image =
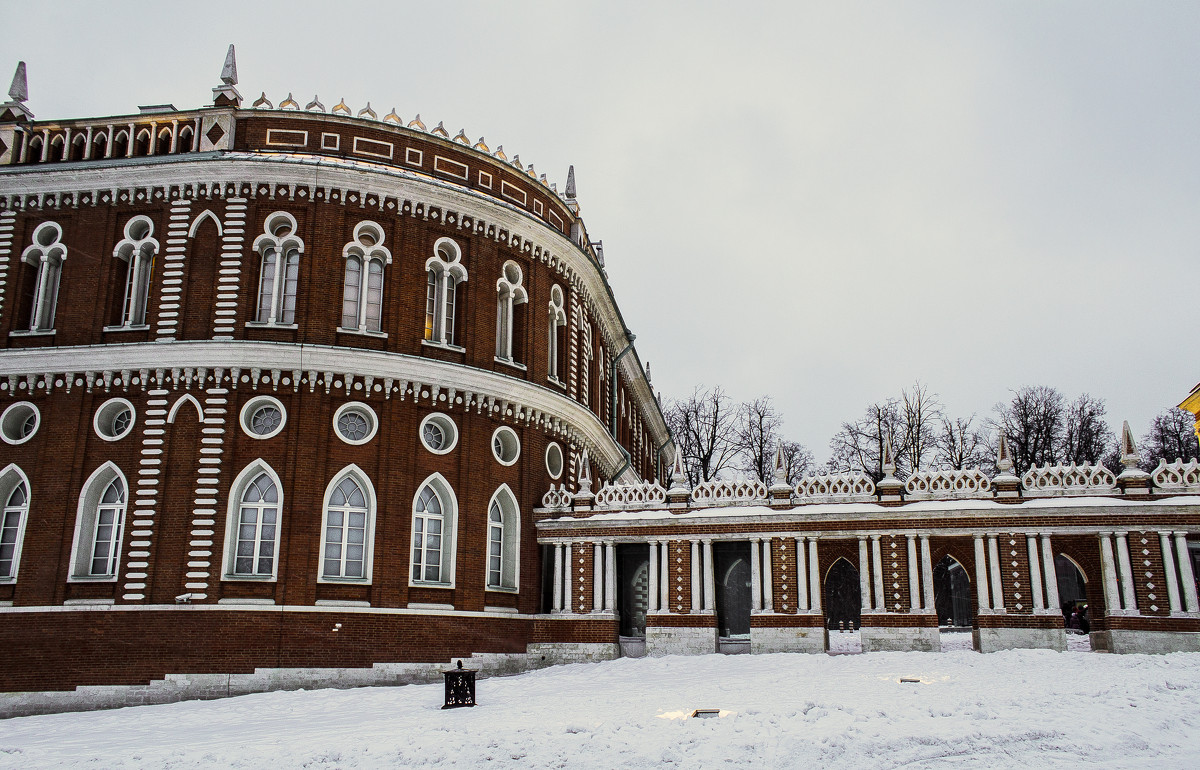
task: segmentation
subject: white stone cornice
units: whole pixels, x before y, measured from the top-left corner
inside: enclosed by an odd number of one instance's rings
[[[415,356],[360,349],[285,343],[238,341],[187,341],[168,343],[144,343],[6,350],[0,353],[0,378],[13,382],[35,381],[44,375],[91,373],[96,387],[108,387],[95,378],[95,372],[164,372],[177,388],[183,372],[183,382],[189,386],[192,377],[221,370],[259,373],[268,378],[258,388],[279,388],[280,373],[325,373],[362,378],[367,385],[389,383],[390,391],[382,396],[404,398],[403,386],[415,385],[419,393],[413,397],[419,404],[421,389],[437,394],[470,396],[476,410],[512,408],[511,419],[528,423],[535,419],[561,429],[589,450],[590,456],[608,474],[623,464],[623,455],[598,418],[581,404],[540,385],[482,369]],[[640,481],[630,468],[621,477],[627,484]],[[129,375],[120,378],[127,387]],[[312,391],[316,381],[306,385]],[[329,391],[329,382],[321,385]]]

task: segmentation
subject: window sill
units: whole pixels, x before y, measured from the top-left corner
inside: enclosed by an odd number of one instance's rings
[[[149,330],[150,326],[146,324],[142,324],[138,325],[130,325],[108,326],[103,327],[103,332],[109,333],[112,332],[120,332],[143,331]]]
[[[557,387],[565,391],[567,387],[566,383],[560,380],[556,376],[549,375],[547,378],[548,383]]]
[[[218,605],[244,605],[267,606],[273,606],[276,604],[274,600],[265,598],[237,597],[222,598],[217,601]]]
[[[385,339],[388,337],[387,333],[379,331],[366,330],[360,329],[354,329],[343,327],[337,327],[336,332],[343,334],[348,334]]]
[[[519,594],[519,588],[515,587],[495,586],[486,586],[485,589],[488,592],[515,594]]]
[[[346,607],[371,607],[370,601],[341,600],[319,599],[315,601],[315,606]]]
[[[519,614],[519,609],[514,607],[503,607],[485,606],[483,611],[487,612],[501,614]]]
[[[276,575],[255,575],[233,574],[226,574],[221,577],[221,581],[248,582],[268,583],[277,581]]]
[[[428,347],[455,352],[460,353],[465,353],[465,348],[457,345],[442,343],[424,339],[422,339],[421,344]]]
[[[116,575],[90,576],[73,576],[68,577],[68,583],[116,583],[118,579]]]
[[[351,577],[322,576],[318,576],[318,584],[355,585],[370,585],[372,581],[370,577],[361,578]]]
[[[248,328],[267,329],[290,330],[295,330],[299,327],[295,323],[289,324],[284,324],[272,322],[246,322],[245,326]]]
[[[54,336],[57,332],[53,329],[48,330],[19,330],[11,331],[9,335],[11,337],[45,337]]]
[[[410,580],[408,585],[412,588],[421,588],[444,589],[451,590],[455,587],[453,583],[437,582],[423,582]]]
[[[446,611],[453,611],[455,608],[453,604],[444,604],[412,602],[406,604],[406,609],[419,610]]]
[[[523,364],[519,363],[512,359],[507,359],[499,357],[494,357],[495,362],[523,371],[527,371],[527,367]]]
[[[115,600],[107,598],[93,598],[89,599],[68,599],[64,601],[63,606],[110,606],[115,604]]]

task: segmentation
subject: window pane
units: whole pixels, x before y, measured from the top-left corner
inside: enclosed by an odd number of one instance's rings
[[[281,323],[290,324],[294,322],[298,282],[298,271],[299,255],[296,250],[290,250],[287,255],[285,279],[283,289],[284,294],[281,318]]]
[[[368,270],[368,278],[366,302],[366,325],[369,330],[376,331],[381,330],[381,317],[383,282],[383,265],[377,260],[370,260]]]
[[[435,334],[437,299],[437,274],[434,270],[427,271],[427,299],[426,308],[425,339],[431,341],[435,340]]]
[[[445,301],[445,325],[444,341],[448,344],[454,344],[455,330],[456,300],[457,291],[455,278],[451,276],[447,278],[447,283]]]
[[[264,253],[260,278],[259,299],[257,321],[264,323],[271,321],[277,256],[275,249],[271,248]]]
[[[356,258],[352,257],[347,259],[343,300],[343,313],[342,324],[343,328],[357,329],[359,325],[359,300],[361,288],[361,262]]]

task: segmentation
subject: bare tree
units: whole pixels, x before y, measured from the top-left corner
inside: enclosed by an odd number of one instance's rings
[[[831,458],[826,467],[832,472],[844,472],[861,471],[877,481],[883,477],[883,460],[884,448],[889,438],[896,447],[896,437],[902,433],[902,419],[898,403],[894,398],[884,402],[872,404],[867,407],[863,417],[854,422],[843,423],[830,442]]]
[[[1022,474],[1032,466],[1057,463],[1061,458],[1058,454],[1065,428],[1064,405],[1065,399],[1058,390],[1044,386],[1026,386],[1014,392],[1012,400],[1007,404],[1001,403],[994,406],[995,416],[989,423],[998,432],[1002,431],[1008,440],[1017,474]],[[994,459],[996,450],[993,446],[989,455]]]
[[[780,416],[770,397],[760,397],[739,406],[735,441],[739,455],[739,468],[747,473],[768,484],[772,482],[775,449],[779,441]]]
[[[736,438],[736,412],[727,395],[718,387],[708,390],[697,387],[688,398],[669,402],[665,412],[668,425],[683,456],[685,469],[691,486],[715,478],[734,461],[737,454]]]
[[[784,440],[781,445],[786,483],[791,486],[795,486],[801,478],[812,473],[815,468],[815,461],[813,455],[808,449],[798,442]]]
[[[1187,460],[1191,458],[1200,458],[1200,445],[1194,432],[1195,418],[1190,412],[1176,408],[1169,408],[1154,418],[1148,431],[1142,438],[1138,448],[1141,456],[1143,468],[1148,471],[1157,466],[1160,459],[1170,463],[1177,459]]]
[[[935,462],[941,468],[953,470],[981,467],[986,463],[990,438],[985,430],[973,427],[974,415],[967,418],[942,419],[941,429],[937,436]]]
[[[1109,453],[1119,456],[1115,435],[1105,421],[1106,406],[1103,400],[1084,393],[1068,404],[1064,411],[1063,432],[1057,460],[1063,463],[1092,464],[1101,463]]]
[[[918,381],[909,389],[903,390],[899,404],[902,429],[896,450],[898,468],[906,475],[925,467],[937,448],[937,428],[942,416],[942,408],[938,396]]]

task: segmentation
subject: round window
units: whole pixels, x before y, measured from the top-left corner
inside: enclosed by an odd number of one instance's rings
[[[458,429],[454,422],[449,416],[439,413],[434,413],[425,417],[420,426],[420,439],[425,448],[436,454],[445,454],[453,450],[457,443],[458,437]]]
[[[559,444],[552,442],[547,447],[545,458],[547,471],[553,480],[561,477],[564,466],[563,453]]]
[[[36,432],[40,424],[40,414],[37,408],[31,402],[19,402],[9,406],[0,417],[0,437],[8,444],[20,444],[30,439]]]
[[[260,439],[272,438],[280,432],[286,423],[286,412],[282,404],[279,400],[269,396],[259,396],[248,401],[243,407],[241,413],[241,423],[244,431],[252,437]]]
[[[334,425],[335,431],[340,439],[348,444],[357,445],[366,443],[372,439],[378,430],[378,422],[374,411],[368,406],[360,402],[351,402],[341,406],[334,414]]]
[[[103,404],[97,411],[94,418],[94,430],[103,440],[114,441],[123,438],[131,432],[135,418],[134,406],[124,398],[113,398]]]
[[[493,433],[492,442],[492,451],[497,461],[506,466],[512,466],[520,456],[520,442],[516,432],[506,426],[502,426]]]

